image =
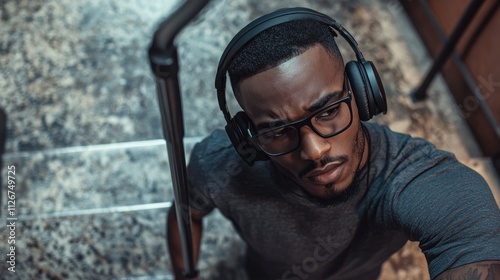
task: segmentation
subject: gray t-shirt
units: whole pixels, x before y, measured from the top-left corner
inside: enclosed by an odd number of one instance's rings
[[[248,246],[246,260],[248,275],[254,279],[376,279],[380,272],[381,264],[409,240],[419,241],[428,262],[431,278],[435,277],[446,269],[481,260],[500,259],[500,212],[486,183],[480,175],[458,162],[452,154],[439,150],[425,140],[393,132],[387,127],[369,123],[364,123],[371,137],[370,161],[360,173],[360,190],[347,202],[322,208],[306,199],[302,190],[292,185],[288,185],[271,161],[258,162],[252,167],[247,166],[240,158],[223,131],[217,130],[194,148],[188,167],[188,179],[192,192],[191,204],[196,209],[207,212],[215,207],[230,220]]]

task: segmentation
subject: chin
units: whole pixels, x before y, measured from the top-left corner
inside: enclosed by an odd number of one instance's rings
[[[342,193],[347,189],[349,188],[349,185],[341,185],[333,183],[328,183],[330,184],[322,185],[310,185],[306,187],[303,187],[304,190],[311,195],[318,198],[323,199],[328,199],[336,196]]]
[[[343,192],[351,186],[353,182],[355,172],[352,172],[351,176],[348,176],[349,172],[343,172],[344,174],[340,176],[337,180],[330,182],[326,184],[320,184],[316,182],[307,180],[301,180],[302,185],[304,189],[312,195],[316,195],[316,196],[325,198],[330,197]]]
[[[338,205],[347,201],[358,193],[360,188],[359,179],[359,175],[357,171],[352,181],[346,184],[338,184],[332,183],[325,185],[316,185],[307,187],[303,187],[306,194],[308,200],[313,203],[320,207],[325,207]]]

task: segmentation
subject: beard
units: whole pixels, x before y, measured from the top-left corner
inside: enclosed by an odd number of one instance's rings
[[[304,189],[304,195],[307,200],[312,203],[321,208],[323,208],[331,206],[335,206],[348,201],[351,198],[358,194],[360,189],[361,174],[361,170],[357,169],[354,174],[352,182],[350,183],[348,187],[340,191],[336,191],[333,184],[329,184],[325,185],[326,191],[326,197],[322,198],[314,196]]]

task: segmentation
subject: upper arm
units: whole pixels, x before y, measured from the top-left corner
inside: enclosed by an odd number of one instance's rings
[[[451,269],[445,271],[435,278],[435,280],[452,280],[456,279],[465,280],[493,280],[500,279],[500,260],[495,261],[482,261],[460,266],[455,268]]]
[[[438,168],[422,174],[412,182],[399,194],[394,211],[397,216],[397,222],[402,226],[409,238],[420,242],[420,247],[428,260],[429,271],[432,278],[451,268],[462,267],[479,264],[487,260],[500,260],[500,212],[488,186],[478,174],[467,168],[455,165],[446,169]],[[484,268],[483,266],[479,266],[474,269]],[[444,279],[455,279],[453,278],[440,278]]]

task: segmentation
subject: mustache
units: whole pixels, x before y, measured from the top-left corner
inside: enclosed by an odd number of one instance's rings
[[[337,156],[327,156],[323,158],[318,162],[313,162],[308,166],[301,171],[299,173],[297,177],[302,178],[315,169],[321,167],[323,167],[329,163],[334,162],[339,162],[342,164],[348,161],[348,156],[346,155],[341,155]]]

